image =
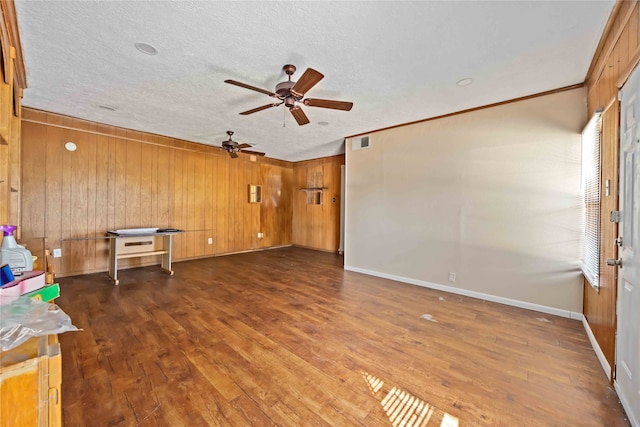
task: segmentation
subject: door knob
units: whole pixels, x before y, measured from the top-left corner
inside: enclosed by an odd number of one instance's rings
[[[622,267],[622,262],[620,258],[616,259],[607,259],[606,261],[607,265],[612,266],[617,266]]]

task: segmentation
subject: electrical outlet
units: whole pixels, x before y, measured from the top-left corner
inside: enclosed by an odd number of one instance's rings
[[[260,240],[261,239],[264,237],[264,234],[261,232],[259,232],[257,236]]]
[[[56,258],[62,257],[62,253],[61,248],[56,248],[54,249],[53,250],[53,257]]]
[[[208,244],[211,245],[213,244],[213,239],[214,238],[210,237],[208,239]]]
[[[456,273],[452,272],[449,272],[448,276],[448,280],[451,282],[455,282],[456,280]]]

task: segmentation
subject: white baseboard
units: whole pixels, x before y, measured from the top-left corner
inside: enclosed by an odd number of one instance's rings
[[[623,407],[626,413],[628,419],[632,427],[640,427],[640,420],[636,419],[633,411],[631,406],[620,389],[617,382],[614,381],[614,388]]]
[[[344,269],[350,271],[356,272],[406,283],[452,293],[517,307],[577,320],[582,320],[584,316],[580,313],[532,303],[497,296],[439,284],[375,271],[345,265]]]
[[[611,366],[610,366],[595,337],[586,318],[583,315],[582,322],[591,344],[602,367],[609,380],[611,380],[612,376]]]

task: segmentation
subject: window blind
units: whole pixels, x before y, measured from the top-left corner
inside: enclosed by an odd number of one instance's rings
[[[582,186],[584,215],[583,222],[584,229],[582,259],[582,272],[593,288],[599,288],[600,251],[599,245],[600,237],[600,189],[601,185],[600,166],[601,112],[597,111],[589,121],[582,133]]]

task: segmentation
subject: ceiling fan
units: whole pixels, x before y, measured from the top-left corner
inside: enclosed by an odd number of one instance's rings
[[[265,155],[265,153],[247,150],[245,148],[251,147],[251,144],[243,143],[239,144],[231,139],[234,132],[232,131],[225,132],[229,135],[229,139],[222,142],[222,144],[219,148],[220,150],[224,150],[228,152],[231,158],[238,158],[238,152],[242,152],[248,154],[263,156]]]
[[[275,93],[243,83],[232,80],[225,80],[225,82],[234,85],[262,93],[277,99],[279,102],[270,103],[262,106],[239,113],[241,115],[249,115],[272,107],[276,107],[285,104],[289,109],[294,118],[299,125],[304,125],[310,122],[303,110],[296,103],[301,102],[305,105],[311,107],[319,107],[347,111],[351,110],[353,103],[341,101],[320,99],[306,98],[303,100],[305,93],[318,83],[325,76],[312,68],[308,68],[297,82],[291,81],[291,76],[295,73],[296,69],[295,65],[288,64],[283,66],[283,70],[288,77],[288,80],[277,84],[275,88]]]

